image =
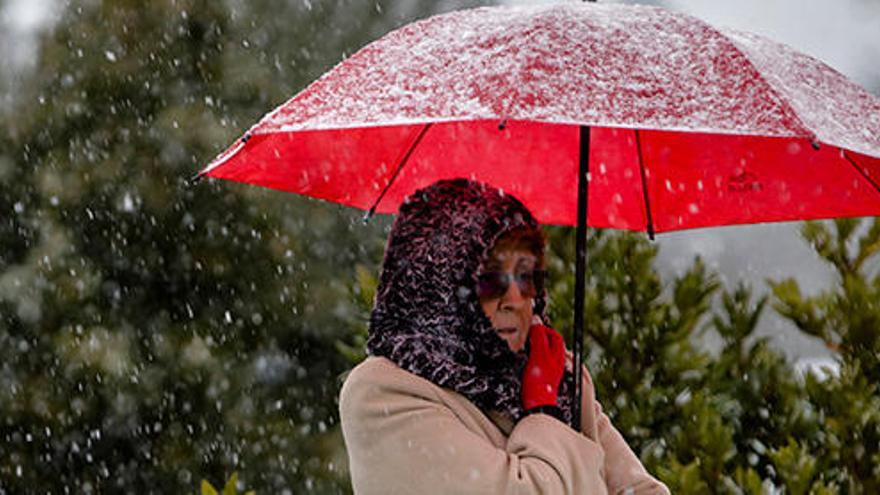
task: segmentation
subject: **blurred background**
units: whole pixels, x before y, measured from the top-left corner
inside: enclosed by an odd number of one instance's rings
[[[237,471],[239,488],[265,493],[349,493],[346,457],[338,428],[337,393],[345,372],[363,357],[365,324],[391,218],[380,217],[363,226],[360,212],[293,195],[225,182],[188,183],[189,178],[257,120],[366,43],[403,24],[429,15],[491,2],[314,0],[268,1],[0,0],[0,301],[0,493],[192,493],[204,478],[219,487]],[[647,466],[679,493],[877,493],[880,488],[880,393],[877,389],[880,322],[880,225],[873,219],[840,222],[746,226],[664,234],[652,243],[640,236],[617,232],[591,232],[588,349],[600,400]],[[772,37],[827,62],[876,95],[880,85],[880,1],[781,0],[728,3],[670,0],[641,2],[695,15],[716,25],[749,30]],[[554,321],[561,330],[570,327],[572,231],[549,227]]]

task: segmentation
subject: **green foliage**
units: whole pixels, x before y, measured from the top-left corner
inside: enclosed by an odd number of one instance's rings
[[[788,493],[795,495],[804,495],[808,493],[815,475],[817,462],[816,458],[811,455],[806,447],[799,444],[791,438],[787,446],[772,450],[769,454],[779,475],[784,481],[784,485]]]
[[[336,341],[350,342],[351,318],[361,310],[348,297],[355,264],[374,265],[380,257],[385,220],[362,226],[358,212],[277,192],[207,181],[191,187],[186,180],[252,123],[344,57],[377,36],[434,8],[428,4],[401,6],[384,1],[246,2],[103,0],[59,3],[56,22],[41,39],[34,72],[27,74],[7,109],[4,103],[0,149],[0,211],[13,213],[0,220],[0,491],[191,493],[201,475],[213,480],[237,469],[259,492],[344,492],[349,489],[337,423],[337,378],[351,363],[337,351]]]
[[[655,432],[681,425],[681,412],[675,398],[688,398],[699,385],[700,370],[708,363],[708,357],[697,350],[692,342],[718,283],[699,261],[686,273],[679,277],[665,293],[660,279],[651,264],[656,254],[656,247],[646,242],[642,236],[627,233],[617,234],[594,231],[588,241],[589,275],[585,314],[585,348],[590,351],[588,363],[600,398],[613,422],[626,436],[637,452],[644,451],[652,465],[664,456],[668,440],[661,441]],[[567,251],[572,244],[571,233],[561,229],[551,231],[549,268],[555,285],[551,287],[551,313],[555,326],[564,329],[571,327],[571,313],[573,258]]]
[[[805,439],[811,452],[821,452],[815,461],[829,487],[839,486],[850,493],[875,493],[880,491],[880,470],[876,461],[880,456],[880,389],[877,382],[880,371],[880,279],[876,263],[880,249],[880,222],[846,219],[833,222],[808,222],[801,231],[805,239],[836,272],[839,281],[834,288],[809,297],[804,297],[794,281],[788,280],[771,284],[776,300],[774,305],[780,313],[790,319],[804,332],[822,339],[834,352],[840,368],[839,373],[827,380],[808,375],[804,387],[806,396],[821,424],[819,430]]]
[[[668,465],[659,467],[654,473],[665,481],[671,492],[677,494],[693,495],[710,493],[709,485],[702,479],[699,459],[691,461],[688,465],[683,465],[676,459],[672,459]]]
[[[375,270],[371,270],[362,264],[355,267],[356,279],[350,290],[350,297],[355,303],[358,313],[351,319],[352,331],[349,337],[351,344],[341,340],[336,341],[337,351],[345,357],[353,367],[366,358],[366,343],[368,332],[368,317],[373,304],[378,283],[378,278]],[[344,382],[344,375],[340,379]]]
[[[657,250],[640,235],[594,231],[588,239],[589,263],[585,329],[587,360],[599,398],[610,418],[651,472],[663,479],[674,493],[761,493],[782,488],[787,493],[878,493],[880,430],[877,384],[880,330],[880,279],[877,269],[880,222],[848,219],[830,223],[811,222],[804,225],[804,237],[838,273],[838,284],[822,293],[806,298],[794,280],[770,282],[772,296],[755,297],[749,287],[723,288],[698,258],[688,271],[667,282],[651,266]],[[802,378],[767,339],[754,336],[762,315],[769,304],[806,334],[824,340],[840,364],[840,371],[821,378],[811,372]],[[550,229],[551,312],[555,326],[571,328],[573,255],[571,230]],[[710,331],[720,336],[721,346],[716,354],[694,347],[695,337]]]
[[[202,480],[200,493],[203,495],[237,495],[238,491],[237,484],[238,486],[238,476],[237,472],[233,472],[229,479],[224,486],[221,494],[206,480]],[[244,495],[255,495],[255,491],[251,490],[244,493]]]
[[[371,39],[436,7],[429,3],[380,1],[242,2],[105,0],[65,2],[54,26],[41,38],[35,71],[24,76],[0,110],[0,212],[0,248],[0,491],[182,493],[197,489],[199,477],[215,480],[240,471],[259,492],[350,492],[337,414],[338,377],[364,356],[367,317],[374,295],[388,219],[361,226],[359,212],[258,188],[206,182],[190,188],[186,180],[251,123]],[[725,288],[700,260],[670,281],[652,269],[658,249],[638,234],[591,231],[585,332],[588,364],[604,409],[648,467],[678,493],[880,493],[880,274],[880,221],[849,220],[805,223],[803,237],[837,273],[837,284],[822,293],[806,296],[794,280],[771,281],[772,298],[756,297],[749,287]],[[768,306],[829,347],[839,364],[839,372],[800,379],[779,352],[753,334]],[[570,338],[574,263],[572,229],[550,228],[551,322]],[[719,334],[722,344],[716,355],[694,344],[705,331]],[[231,475],[223,494],[237,490],[237,474]],[[205,480],[201,492],[217,491]]]

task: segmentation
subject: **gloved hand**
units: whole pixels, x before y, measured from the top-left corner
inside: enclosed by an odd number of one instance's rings
[[[530,329],[529,336],[530,350],[522,381],[522,396],[523,406],[526,411],[539,406],[557,406],[558,389],[564,372],[565,364],[565,350],[564,339],[558,332],[541,324],[533,324]]]

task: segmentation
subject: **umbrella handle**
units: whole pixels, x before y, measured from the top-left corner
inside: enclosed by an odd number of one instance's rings
[[[581,415],[583,344],[586,261],[586,240],[588,205],[589,169],[590,127],[581,125],[580,131],[578,186],[577,226],[576,235],[576,259],[574,315],[573,343],[572,341],[574,379],[572,428],[576,431],[581,431]]]

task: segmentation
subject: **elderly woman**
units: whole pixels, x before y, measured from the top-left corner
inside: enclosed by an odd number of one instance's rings
[[[561,335],[546,326],[543,268],[544,240],[536,220],[518,200],[491,187],[466,180],[441,181],[410,196],[402,206],[389,237],[367,343],[370,356],[349,374],[340,397],[342,429],[349,456],[353,487],[356,494],[540,493],[565,494],[669,493],[665,486],[649,475],[595,400],[592,382],[584,370],[581,433],[571,429],[573,375]]]

